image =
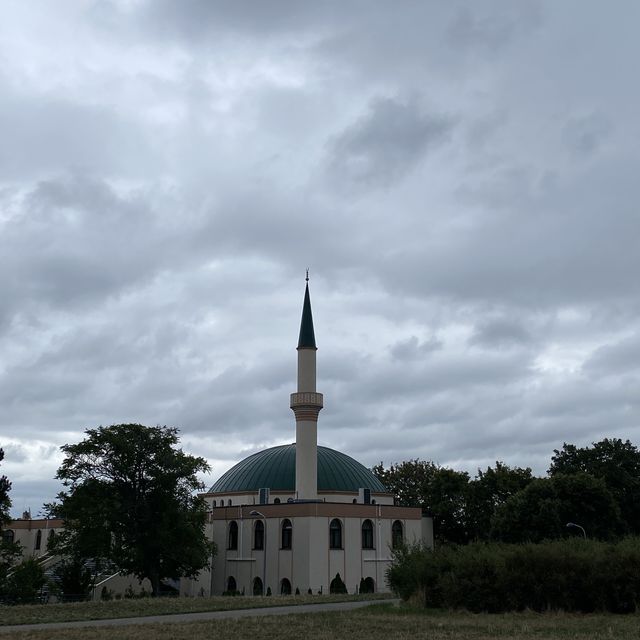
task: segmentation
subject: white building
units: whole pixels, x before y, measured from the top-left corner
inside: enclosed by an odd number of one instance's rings
[[[296,443],[267,449],[245,459],[224,474],[203,496],[210,508],[210,536],[217,546],[217,554],[213,561],[213,573],[205,570],[196,581],[183,581],[181,592],[189,595],[237,591],[247,594],[302,592],[328,593],[337,573],[351,593],[363,587],[368,591],[388,591],[384,574],[389,565],[392,548],[404,541],[420,541],[433,545],[432,520],[422,516],[421,509],[394,506],[393,497],[373,474],[357,461],[340,452],[317,445],[317,422],[324,398],[316,389],[316,346],[307,278],[298,346],[298,370],[297,391],[290,396],[290,405],[296,418]]]

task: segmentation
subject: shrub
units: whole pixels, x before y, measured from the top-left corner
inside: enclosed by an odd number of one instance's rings
[[[405,600],[419,599],[425,607],[463,608],[475,612],[497,612],[529,608],[536,611],[559,610],[584,612],[603,611],[630,613],[638,610],[640,601],[640,538],[628,538],[618,543],[608,543],[589,540],[569,540],[522,544],[499,544],[475,543],[463,547],[445,546],[433,551],[419,545],[408,546],[394,551],[393,561],[387,572],[387,579],[392,589]]]
[[[342,580],[338,572],[332,581],[331,580],[330,587],[330,594],[347,594],[347,589],[345,584]]]

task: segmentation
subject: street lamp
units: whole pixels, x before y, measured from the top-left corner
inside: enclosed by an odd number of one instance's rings
[[[570,522],[566,524],[567,529],[568,528],[577,528],[581,530],[585,540],[587,538],[585,530],[581,525],[571,522]]]
[[[252,510],[249,515],[253,517],[259,517],[263,519],[264,526],[263,539],[263,595],[265,595],[267,590],[266,571],[267,542],[267,521],[266,516],[262,513],[256,510]]]

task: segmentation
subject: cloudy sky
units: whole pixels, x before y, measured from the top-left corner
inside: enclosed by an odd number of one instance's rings
[[[58,491],[59,446],[81,439],[84,428],[126,422],[177,426],[185,449],[211,461],[210,484],[234,463],[261,448],[293,441],[295,428],[287,397],[294,389],[297,340],[306,266],[311,270],[311,292],[318,346],[318,387],[325,395],[318,440],[370,465],[422,458],[472,472],[499,459],[545,473],[552,451],[565,441],[583,445],[610,435],[640,443],[640,136],[638,71],[640,3],[569,1],[254,1],[160,0],[32,2],[0,0],[0,444],[7,454],[0,470],[13,481],[14,514],[29,506],[34,513]]]

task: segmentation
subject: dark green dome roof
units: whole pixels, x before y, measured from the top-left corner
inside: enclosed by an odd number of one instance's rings
[[[295,457],[296,447],[295,443],[270,448],[247,457],[222,475],[210,489],[210,493],[220,493],[250,491],[256,491],[261,488],[269,488],[273,491],[295,491]],[[341,491],[356,491],[360,488],[368,488],[376,492],[387,492],[386,488],[371,471],[352,458],[338,451],[326,447],[317,446],[318,492]]]

